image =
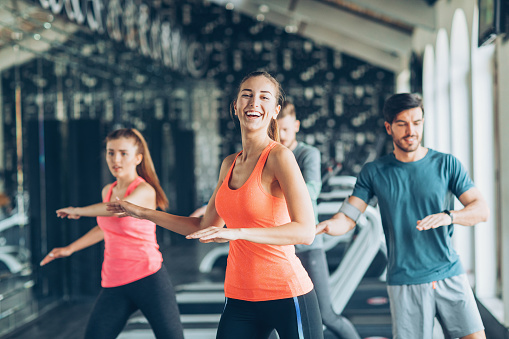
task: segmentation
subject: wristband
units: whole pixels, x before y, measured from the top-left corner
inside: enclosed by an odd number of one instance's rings
[[[345,199],[343,203],[338,212],[340,212],[344,214],[355,222],[357,222],[357,221],[362,213],[361,212],[358,208],[349,203],[348,199],[349,198]]]

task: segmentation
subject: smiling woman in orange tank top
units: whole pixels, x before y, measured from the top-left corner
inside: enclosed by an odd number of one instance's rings
[[[108,204],[108,211],[149,220],[163,227],[184,235],[189,239],[198,239],[202,242],[230,242],[225,282],[226,302],[217,333],[218,339],[267,338],[275,328],[281,339],[316,339],[323,338],[321,319],[312,282],[295,254],[294,244],[311,244],[315,234],[314,214],[308,191],[294,156],[290,150],[279,143],[277,119],[283,100],[282,89],[276,79],[266,72],[255,72],[246,76],[240,84],[236,100],[232,104],[234,114],[239,119],[242,137],[242,151],[227,157],[222,163],[219,180],[203,218],[183,217],[144,208],[125,201],[119,201]]]

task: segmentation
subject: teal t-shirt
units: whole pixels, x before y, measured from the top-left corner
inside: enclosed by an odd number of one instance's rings
[[[393,154],[388,155],[365,165],[359,175],[353,194],[367,203],[373,196],[377,196],[388,250],[388,265],[387,284],[392,285],[419,284],[440,280],[464,273],[458,256],[452,246],[451,239],[454,229],[453,225],[422,231],[416,229],[417,221],[431,214],[439,213],[444,210],[453,208],[454,196],[458,197],[474,186],[466,170],[454,156],[429,149],[425,157],[417,161],[406,163],[397,160]]]

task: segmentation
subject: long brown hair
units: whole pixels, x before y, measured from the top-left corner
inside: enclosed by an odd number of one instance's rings
[[[262,76],[266,78],[272,82],[276,89],[276,93],[275,96],[277,101],[275,106],[279,105],[282,106],[285,99],[283,90],[279,81],[274,78],[271,74],[265,71],[256,71],[250,73],[243,78],[238,87],[236,95],[234,100],[230,106],[230,114],[233,119],[233,108],[243,83],[251,78],[255,77]],[[267,132],[269,137],[273,140],[278,142],[280,141],[278,124],[276,119],[271,119]]]
[[[135,140],[134,141],[137,148],[138,154],[142,154],[142,161],[137,165],[136,169],[139,176],[141,177],[155,189],[156,193],[156,206],[165,211],[169,206],[168,200],[161,186],[157,175],[154,166],[148,147],[147,142],[139,131],[133,128],[124,128],[122,129],[118,129],[110,133],[106,138],[106,142],[123,138]]]

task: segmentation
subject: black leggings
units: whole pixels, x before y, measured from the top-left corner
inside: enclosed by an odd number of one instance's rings
[[[307,250],[309,251],[298,252],[297,255],[308,273],[314,285],[317,297],[323,323],[338,339],[361,339],[352,323],[346,318],[335,313],[332,307],[329,289],[329,273],[325,253],[322,249]]]
[[[184,339],[183,330],[174,290],[164,264],[159,271],[149,276],[123,286],[102,289],[96,301],[88,322],[85,335],[85,339],[112,339],[117,337],[124,327],[128,319],[139,308],[149,322],[156,337],[160,339]]]
[[[282,339],[323,339],[323,332],[318,305],[314,289],[312,291],[304,295],[292,298],[267,301],[252,302],[228,298],[226,300],[225,307],[219,325],[216,339],[267,339],[274,328]]]

